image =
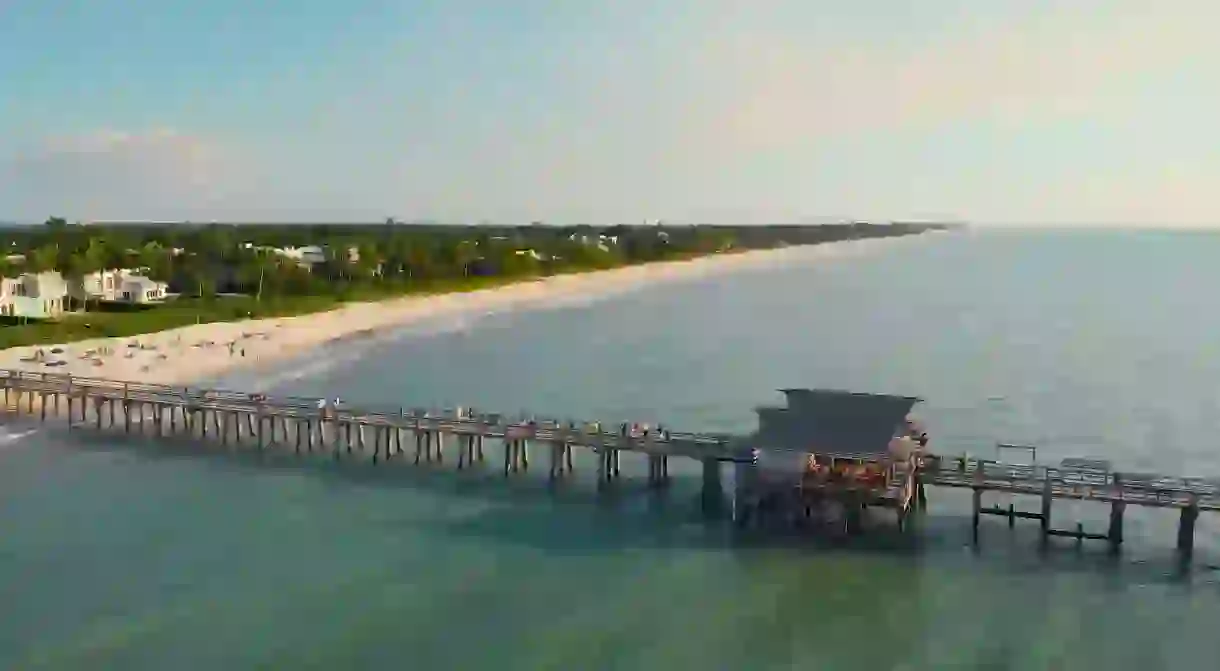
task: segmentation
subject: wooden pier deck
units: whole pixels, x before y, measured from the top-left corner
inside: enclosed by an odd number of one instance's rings
[[[976,489],[1003,493],[1042,496],[1049,481],[1054,498],[1110,503],[1121,501],[1129,505],[1164,508],[1181,508],[1195,505],[1202,511],[1220,512],[1220,481],[1212,479],[1179,477],[1115,472],[1099,473],[1052,466],[1010,464],[980,459],[967,459],[963,470],[923,468],[923,482],[936,486]]]
[[[485,465],[487,440],[500,444],[504,476],[529,470],[532,450],[543,449],[551,481],[573,477],[572,450],[586,449],[597,455],[598,488],[619,480],[621,452],[635,452],[647,457],[647,486],[661,489],[669,483],[668,460],[675,457],[701,461],[704,507],[718,509],[724,498],[721,463],[733,462],[746,469],[753,463],[752,447],[739,435],[661,430],[631,431],[626,423],[608,428],[597,422],[563,422],[551,419],[508,416],[465,409],[319,408],[318,399],[129,382],[46,373],[0,370],[5,407],[9,412],[67,424],[71,429],[87,428],[157,436],[175,435],[212,440],[235,448],[246,443],[259,450],[291,448],[294,452],[327,453],[335,459],[362,458],[377,462],[411,457],[415,463],[452,461],[459,469]],[[972,489],[974,496],[974,536],[977,541],[980,515],[1007,516],[1010,527],[1018,519],[1040,520],[1044,540],[1052,536],[1107,540],[1115,550],[1122,542],[1123,514],[1127,505],[1181,510],[1177,548],[1187,554],[1193,549],[1194,527],[1200,512],[1220,512],[1220,480],[1117,472],[1102,463],[1068,459],[1060,466],[1031,465],[965,457],[949,458],[924,453],[916,477],[918,495],[911,492],[880,505],[899,509],[899,520],[925,500],[923,486]],[[1075,529],[1055,529],[1050,524],[1054,499],[1093,501],[1111,506],[1110,525],[1104,534]],[[987,491],[1040,498],[1040,513],[982,506],[981,497]],[[890,490],[906,487],[906,481],[889,483]]]
[[[460,408],[437,410],[419,409],[319,408],[318,398],[278,397],[238,391],[190,388],[63,375],[4,370],[0,374],[6,409],[46,421],[66,421],[70,428],[86,427],[157,436],[182,435],[215,440],[228,446],[252,442],[257,450],[289,446],[297,453],[328,451],[336,459],[363,457],[375,462],[397,458],[413,450],[414,463],[453,460],[459,469],[486,461],[485,441],[501,443],[505,475],[529,470],[532,448],[543,447],[549,454],[549,476],[554,480],[572,474],[572,449],[585,448],[598,455],[598,486],[619,479],[621,452],[634,452],[647,456],[649,486],[663,487],[669,480],[668,460],[676,456],[703,461],[708,502],[720,495],[720,462],[749,460],[727,435],[663,431],[633,432],[617,426],[611,430],[597,422],[564,422],[542,418],[514,418]]]

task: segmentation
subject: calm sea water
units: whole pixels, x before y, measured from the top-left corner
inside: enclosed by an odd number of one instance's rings
[[[1035,524],[1009,531],[1001,519],[985,520],[980,549],[969,545],[969,497],[937,490],[913,541],[874,536],[851,545],[736,541],[694,513],[695,466],[675,463],[678,483],[666,498],[649,497],[633,479],[619,496],[598,501],[588,484],[550,495],[536,482],[399,467],[337,466],[204,453],[198,446],[119,445],[104,439],[31,434],[9,424],[0,443],[0,668],[96,669],[391,668],[448,669],[1209,669],[1220,650],[1213,623],[1220,621],[1220,518],[1202,517],[1195,566],[1180,572],[1172,552],[1176,519],[1172,513],[1133,512],[1123,557],[1111,560],[1100,545],[1059,544],[1040,555]],[[1220,281],[1220,236],[1202,233],[960,233],[899,241],[861,254],[664,286],[583,304],[483,316],[333,349],[323,359],[228,378],[227,383],[290,392],[339,394],[354,404],[467,404],[513,412],[526,407],[557,415],[662,421],[681,429],[748,430],[753,406],[773,402],[780,386],[823,386],[920,395],[939,452],[990,455],[999,440],[1038,444],[1041,457],[1106,456],[1124,468],[1220,474],[1220,315],[1213,296]],[[1060,503],[1057,523],[1104,524],[1104,507]]]

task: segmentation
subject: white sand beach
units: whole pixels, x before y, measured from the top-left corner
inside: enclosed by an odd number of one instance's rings
[[[166,384],[185,384],[246,367],[258,366],[294,357],[346,336],[370,334],[457,315],[564,304],[572,301],[613,295],[661,283],[745,270],[848,256],[922,236],[874,239],[703,257],[694,260],[648,264],[580,274],[566,275],[469,292],[407,297],[378,302],[350,304],[332,311],[289,317],[202,324],[133,337],[93,339],[64,344],[20,347],[0,351],[0,368]],[[47,366],[46,361],[63,361],[61,365]],[[38,360],[33,360],[38,349],[43,352]]]

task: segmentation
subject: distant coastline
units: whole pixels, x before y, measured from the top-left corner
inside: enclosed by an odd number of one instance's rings
[[[240,369],[265,365],[337,347],[387,331],[438,318],[483,314],[487,311],[542,306],[552,302],[611,295],[662,283],[770,266],[796,259],[829,260],[897,243],[904,235],[707,255],[687,259],[647,263],[540,278],[510,280],[496,286],[465,291],[408,296],[384,300],[347,304],[332,310],[292,316],[205,323],[146,334],[0,349],[0,368],[169,384],[188,383]],[[51,369],[44,364],[47,351],[61,350],[52,356],[63,363]],[[44,360],[32,360],[38,349],[44,351]]]

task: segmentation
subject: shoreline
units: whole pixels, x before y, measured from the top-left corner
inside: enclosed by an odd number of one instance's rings
[[[350,303],[334,310],[294,316],[199,324],[135,336],[99,338],[68,343],[16,347],[0,351],[0,368],[160,384],[186,384],[233,372],[289,361],[325,347],[335,347],[420,323],[456,316],[481,316],[493,311],[553,307],[599,300],[661,284],[781,265],[793,261],[839,258],[911,238],[919,238],[926,234],[854,240],[707,256],[541,278],[470,291],[400,297],[374,302]],[[64,365],[49,367],[42,362],[27,360],[41,349],[48,359],[62,360]]]

